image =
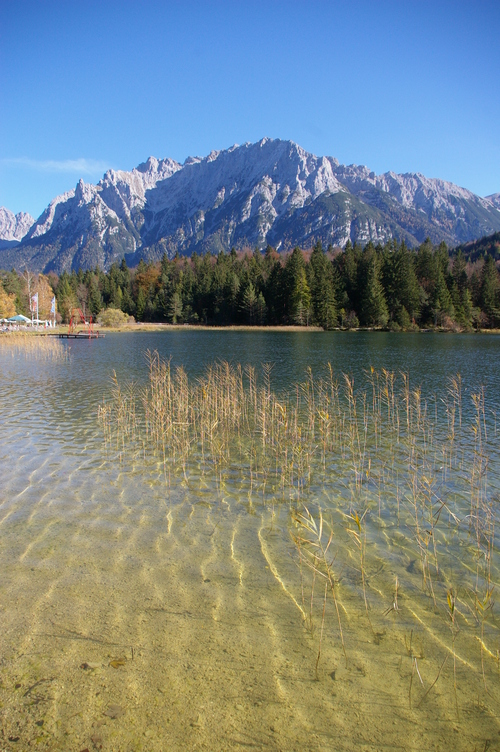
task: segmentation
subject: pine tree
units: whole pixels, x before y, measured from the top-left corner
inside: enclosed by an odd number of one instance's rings
[[[245,315],[246,321],[251,324],[254,324],[257,311],[257,295],[252,282],[248,282],[243,294],[241,307]]]
[[[360,306],[360,300],[358,288],[358,274],[361,257],[361,249],[357,244],[354,248],[349,240],[346,245],[344,252],[335,259],[333,267],[333,276],[335,285],[336,301],[340,317],[342,321],[342,325],[346,325],[351,320],[356,327],[359,323],[357,316]]]
[[[491,326],[497,326],[500,321],[500,280],[498,271],[494,260],[492,256],[488,254],[485,259],[481,275],[481,283],[480,304],[482,309],[487,316]]]
[[[308,275],[308,279],[311,295],[311,302],[313,323],[326,329],[331,329],[336,325],[337,319],[332,265],[324,252],[320,241],[314,247],[307,269]]]
[[[306,275],[305,269],[301,269],[298,274],[291,294],[290,303],[291,316],[294,323],[301,325],[309,325],[311,301],[311,297]]]
[[[388,311],[383,288],[380,277],[380,266],[376,251],[372,244],[368,244],[364,250],[359,268],[358,279],[358,286],[360,298],[360,321],[362,326],[386,326],[389,318]]]
[[[400,247],[395,254],[396,279],[397,289],[397,296],[401,305],[405,308],[412,322],[418,317],[420,304],[420,289],[415,269],[414,256],[408,249],[403,241]]]
[[[171,297],[170,302],[168,308],[168,312],[169,320],[174,324],[178,323],[182,318],[182,298],[180,293],[177,289]]]
[[[143,321],[147,302],[146,295],[143,288],[139,286],[139,290],[137,295],[136,306],[136,317],[138,321]]]
[[[300,325],[308,325],[310,317],[311,294],[307,280],[305,264],[302,252],[297,246],[288,259],[285,266],[288,316],[289,320]]]
[[[100,312],[104,306],[101,291],[98,284],[98,279],[95,275],[92,275],[89,287],[88,301],[88,305],[91,315],[95,321]]]
[[[265,285],[265,298],[268,303],[268,321],[273,324],[285,324],[288,306],[286,276],[287,276],[285,268],[281,265],[281,260],[278,256],[274,261]]]
[[[442,324],[443,315],[454,319],[455,311],[451,295],[448,289],[441,266],[437,260],[436,267],[436,277],[431,299],[431,309],[435,326]]]
[[[256,322],[260,325],[266,324],[267,312],[267,308],[264,296],[261,290],[258,296],[256,304]]]
[[[456,321],[463,326],[469,327],[472,322],[472,304],[469,290],[468,289],[468,281],[466,269],[466,261],[461,250],[459,250],[453,263],[452,274],[453,279],[452,292],[452,298],[455,310]]]
[[[63,272],[60,277],[56,290],[57,306],[57,310],[61,315],[64,322],[69,322],[73,308],[77,306],[77,300],[75,292],[71,284],[71,277],[67,272]]]

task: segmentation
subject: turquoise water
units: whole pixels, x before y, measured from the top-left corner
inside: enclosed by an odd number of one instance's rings
[[[53,362],[0,347],[2,447],[1,451],[0,563],[2,748],[138,750],[189,749],[361,750],[494,749],[499,746],[499,720],[498,521],[499,462],[496,415],[500,408],[499,337],[431,334],[176,331],[156,333],[108,334],[104,340],[61,343],[70,357]],[[330,361],[344,400],[344,373],[353,378],[355,392],[364,389],[372,371],[409,372],[412,391],[420,387],[428,425],[414,442],[402,427],[398,445],[386,425],[376,446],[370,423],[362,459],[352,449],[347,434],[325,453],[318,449],[311,457],[312,474],[304,484],[265,477],[240,454],[218,474],[210,473],[195,453],[181,472],[145,445],[117,450],[106,444],[97,417],[99,404],[111,401],[113,370],[120,384],[135,381],[137,394],[147,383],[147,349],[184,367],[193,384],[215,360],[254,365],[260,375],[263,362],[272,364],[271,387],[281,401],[296,382],[304,382],[308,365],[319,379]],[[306,558],[320,514],[324,516],[323,547],[333,535],[324,562],[311,569]],[[450,376],[461,373],[461,427],[457,408],[450,440]],[[471,396],[484,392],[480,445],[474,430],[477,411]],[[327,568],[331,573],[337,604],[325,586]]]

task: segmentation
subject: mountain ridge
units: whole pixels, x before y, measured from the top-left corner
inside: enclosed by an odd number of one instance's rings
[[[427,237],[434,241],[457,245],[500,230],[500,193],[484,198],[449,182],[415,173],[398,174],[390,171],[378,176],[366,166],[342,165],[333,157],[316,157],[292,141],[264,138],[259,141],[212,152],[205,157],[188,157],[183,163],[151,157],[130,171],[108,170],[96,186],[80,180],[74,189],[55,198],[21,238],[8,239],[17,245],[0,249],[0,268],[27,264],[35,271],[57,271],[99,266],[105,270],[123,257],[131,264],[177,254],[181,255],[271,245],[283,251],[297,245],[308,247],[320,240],[326,245],[344,247],[347,242],[385,242],[393,237],[415,247]],[[12,225],[12,212],[5,215]],[[0,220],[0,239],[4,228]]]
[[[0,249],[7,248],[17,245],[27,233],[35,221],[33,217],[28,213],[22,212],[15,214],[4,207],[0,207]]]

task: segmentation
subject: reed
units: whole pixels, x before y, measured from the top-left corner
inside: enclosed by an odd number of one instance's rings
[[[303,512],[295,512],[292,517],[295,529],[292,535],[295,544],[304,555],[303,560],[313,573],[313,583],[311,591],[311,605],[314,589],[314,584],[316,575],[323,579],[325,588],[322,611],[322,616],[319,647],[315,668],[316,677],[318,680],[318,667],[320,658],[324,626],[327,595],[329,591],[334,603],[342,649],[347,665],[347,655],[345,645],[337,591],[339,582],[335,578],[330,550],[334,536],[333,528],[325,523],[321,509],[318,510],[318,522],[305,506]]]
[[[14,357],[19,356],[23,356],[27,358],[45,361],[56,361],[62,362],[68,360],[68,351],[60,341],[53,337],[27,332],[8,332],[0,334],[0,353],[4,356],[8,354]]]
[[[448,615],[452,640],[453,666],[453,678],[455,703],[457,718],[459,715],[459,710],[457,693],[456,664],[455,641],[459,631],[459,628],[456,619],[457,612],[456,607],[456,594],[453,588],[450,588],[447,593],[447,597]]]
[[[355,527],[348,527],[348,532],[351,536],[359,553],[359,569],[361,577],[364,603],[367,618],[371,631],[375,633],[369,612],[369,606],[367,598],[366,589],[365,557],[366,549],[366,528],[364,524],[364,520],[366,512],[360,518],[357,511],[350,513],[347,518],[350,522],[354,522]]]
[[[255,503],[274,506],[278,500],[290,510],[290,529],[298,566],[297,597],[312,635],[319,624],[319,644],[314,674],[318,679],[320,660],[331,619],[346,661],[349,642],[345,603],[360,605],[372,635],[379,636],[386,630],[422,629],[440,646],[451,644],[454,703],[458,712],[461,698],[457,684],[457,662],[471,670],[472,658],[463,664],[456,647],[476,656],[483,687],[490,689],[499,651],[494,642],[497,626],[493,595],[499,572],[496,532],[499,507],[492,480],[498,485],[491,459],[499,460],[494,411],[488,408],[484,389],[464,396],[465,388],[460,375],[451,376],[438,393],[426,396],[418,385],[411,384],[410,374],[368,368],[364,385],[355,385],[353,377],[343,374],[337,379],[330,364],[318,378],[307,368],[304,380],[281,394],[272,389],[272,367],[265,363],[260,374],[254,367],[215,362],[196,380],[154,352],[146,354],[149,374],[145,387],[119,384],[115,376],[106,402],[101,405],[99,415],[106,444],[121,459],[134,452],[146,462],[161,462],[169,482],[213,482],[220,496],[229,489]],[[446,667],[442,657],[433,651],[436,682]],[[412,657],[410,684],[415,676],[423,683],[418,662]],[[388,562],[394,568],[382,583],[377,580]]]

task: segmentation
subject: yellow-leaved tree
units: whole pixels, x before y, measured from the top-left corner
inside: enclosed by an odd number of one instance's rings
[[[50,285],[46,276],[42,274],[38,274],[34,282],[32,294],[38,293],[38,311],[40,319],[49,319],[50,315],[52,300],[54,295],[54,291]]]
[[[13,294],[9,295],[4,289],[2,284],[0,280],[0,318],[7,318],[16,315],[15,300],[15,295]]]

